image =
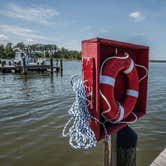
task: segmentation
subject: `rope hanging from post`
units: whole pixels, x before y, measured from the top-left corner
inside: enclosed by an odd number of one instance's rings
[[[83,81],[79,80],[77,80],[77,81],[73,83],[73,90],[75,93],[75,101],[71,107],[68,112],[71,117],[64,127],[62,135],[65,137],[69,136],[69,142],[72,147],[76,149],[86,149],[90,148],[95,147],[97,142],[95,136],[94,132],[91,129],[89,125],[89,121],[91,120],[91,116],[89,112],[88,111],[88,101],[86,97],[84,83],[83,85]],[[67,129],[68,127],[68,131],[65,135],[65,132]],[[72,123],[72,124],[69,128],[68,126]]]

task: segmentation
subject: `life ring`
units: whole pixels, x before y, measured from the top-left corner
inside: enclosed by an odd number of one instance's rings
[[[139,80],[136,67],[134,61],[129,57],[125,58],[114,58],[107,61],[105,63],[100,74],[100,90],[102,94],[101,105],[103,111],[102,114],[104,117],[113,122],[119,122],[128,117],[129,115],[133,110],[137,101],[137,99],[139,95]],[[117,77],[120,72],[123,72],[126,76],[127,80],[127,84],[126,95],[124,99],[121,103],[115,100],[114,94],[114,90],[115,82]],[[109,105],[110,103],[110,109],[108,110]]]

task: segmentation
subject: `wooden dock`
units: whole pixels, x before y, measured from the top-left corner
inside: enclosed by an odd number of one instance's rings
[[[150,166],[166,166],[166,147],[158,156],[152,163]]]
[[[10,73],[12,72],[17,73],[21,73],[22,70],[23,72],[23,66],[3,66],[5,67],[0,67],[0,71],[4,73]],[[50,71],[51,69],[50,65],[40,65],[36,66],[27,66],[27,71],[36,71],[40,72],[41,70],[41,72]],[[54,72],[58,72],[60,71],[60,67],[58,66],[54,67],[53,66],[53,70]]]
[[[26,65],[25,60],[25,58],[23,58],[23,62],[22,66],[21,64],[6,64],[0,63],[0,72],[5,73],[23,73],[27,74],[28,71],[45,72],[45,71],[48,72],[52,72],[50,73],[57,72],[62,72],[63,70],[63,63],[61,58],[58,62],[58,59],[55,65],[54,65],[52,57],[50,60],[50,64],[40,64],[30,65]]]

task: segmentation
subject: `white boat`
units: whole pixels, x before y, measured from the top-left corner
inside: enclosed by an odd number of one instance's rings
[[[34,53],[35,53],[35,52],[31,54],[23,52],[21,49],[17,48],[15,48],[15,55],[14,64],[17,65],[23,66],[23,60],[25,57],[25,62],[26,66],[33,66],[44,65],[46,64],[46,60],[42,59],[36,57]]]
[[[13,59],[0,59],[0,67],[4,66],[9,68],[12,67],[10,68],[14,67],[14,63]]]

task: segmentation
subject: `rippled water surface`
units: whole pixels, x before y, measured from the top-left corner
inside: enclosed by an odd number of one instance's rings
[[[81,74],[81,63],[72,61],[73,62],[64,62],[64,72],[62,77],[56,74],[52,77],[48,74],[33,74],[26,77],[21,75],[9,74],[6,75],[0,74],[0,166],[56,166],[60,165],[65,166],[88,166],[86,165],[101,166],[103,163],[103,142],[98,143],[97,148],[87,151],[78,151],[71,149],[66,138],[62,138],[61,133],[64,124],[68,118],[67,111],[75,98],[70,85],[70,79],[73,74]],[[139,140],[137,150],[137,166],[148,166],[160,151],[163,150],[166,145],[166,75],[166,64],[152,63],[150,66],[148,100],[148,114],[143,118],[133,125],[134,129],[138,132]]]

